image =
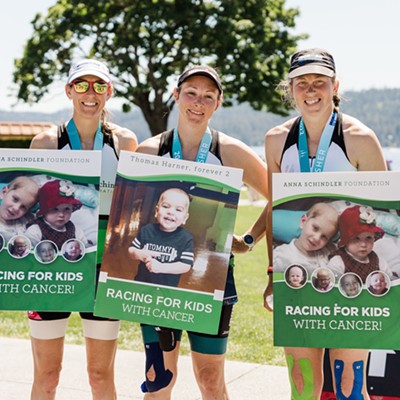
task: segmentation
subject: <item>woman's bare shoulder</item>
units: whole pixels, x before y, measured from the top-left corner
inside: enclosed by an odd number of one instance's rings
[[[133,131],[129,129],[113,123],[109,123],[109,125],[113,133],[114,134],[120,137],[136,137],[136,135]]]
[[[58,147],[58,127],[54,126],[41,132],[36,135],[32,140],[30,146],[31,149],[57,149]]]
[[[268,130],[265,135],[265,139],[277,140],[282,139],[283,136],[285,140],[296,118],[293,118],[288,120],[281,124],[275,126]]]
[[[138,143],[137,137],[135,133],[129,129],[120,126],[115,124],[109,124],[112,131],[113,136],[116,143],[116,147],[120,150],[134,151],[137,149]]]
[[[140,153],[143,153],[152,155],[156,155],[158,154],[161,138],[161,134],[146,139],[140,143],[136,151]]]
[[[271,155],[274,159],[282,154],[283,148],[291,128],[296,118],[291,118],[293,119],[288,120],[283,123],[272,128],[266,132],[265,137],[265,150],[267,162]]]
[[[353,136],[355,135],[359,135],[363,136],[367,135],[374,135],[374,133],[371,128],[370,128],[356,118],[346,114],[342,114],[342,120],[343,132],[345,135],[348,134]]]
[[[342,118],[343,134],[346,146],[348,156],[351,162],[359,171],[386,170],[386,163],[380,143],[374,131],[357,119],[348,115],[344,114]]]

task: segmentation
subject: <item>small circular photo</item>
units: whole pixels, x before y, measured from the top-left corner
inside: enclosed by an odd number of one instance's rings
[[[390,278],[385,272],[381,271],[372,271],[368,276],[366,280],[366,284],[368,292],[375,296],[379,297],[385,295],[390,289]]]
[[[57,246],[55,243],[49,240],[43,240],[36,245],[35,250],[35,258],[40,262],[44,264],[47,264],[52,262],[56,259],[58,251]]]
[[[85,253],[85,247],[83,243],[79,240],[77,239],[70,239],[64,243],[61,250],[63,258],[67,261],[70,262],[76,262],[83,258],[83,257]]]
[[[333,272],[328,268],[327,268],[322,267],[315,270],[312,275],[311,281],[312,285],[316,291],[323,293],[327,293],[327,292],[331,291],[335,284],[335,278]]]
[[[4,238],[0,233],[0,252],[3,250],[5,242]]]
[[[24,258],[30,254],[31,248],[31,243],[29,239],[25,236],[21,235],[18,235],[11,238],[8,244],[8,251],[10,255],[14,258]]]
[[[347,297],[348,298],[354,298],[358,296],[361,292],[362,290],[362,280],[357,274],[349,272],[351,273],[346,273],[341,276],[339,282],[339,290],[343,296]]]
[[[299,289],[303,287],[306,283],[308,277],[306,269],[301,265],[295,264],[293,264],[286,268],[285,273],[285,281],[288,286],[295,289]]]

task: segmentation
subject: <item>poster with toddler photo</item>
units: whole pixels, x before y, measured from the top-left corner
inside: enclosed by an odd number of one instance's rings
[[[95,315],[112,318],[212,334],[217,332],[224,295],[233,234],[241,185],[242,170],[128,152],[121,152],[107,232],[102,265],[96,298]]]
[[[400,348],[400,337],[396,334],[400,321],[400,309],[398,305],[400,289],[400,199],[399,172],[367,172],[285,173],[273,175],[273,203],[272,220],[273,242],[274,342],[276,346],[336,348],[363,348],[386,349]]]
[[[72,151],[12,149],[0,149],[0,234],[2,245],[0,249],[0,310],[71,311],[93,311],[95,290],[97,241],[99,206],[99,194],[101,159],[101,153],[94,151]]]

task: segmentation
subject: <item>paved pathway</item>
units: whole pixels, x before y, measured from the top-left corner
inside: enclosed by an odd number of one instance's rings
[[[232,361],[227,361],[226,366],[226,378],[231,400],[289,400],[289,384],[285,367],[270,366]],[[0,338],[1,369],[0,378],[0,400],[28,400],[32,379],[32,358],[29,340],[6,338]],[[66,345],[65,349],[63,369],[56,400],[92,400],[85,370],[85,350],[83,346],[73,345]],[[143,397],[140,391],[140,385],[142,381],[144,365],[144,353],[118,349],[116,363],[116,382],[119,400],[128,400],[142,399]],[[201,400],[200,395],[193,376],[190,357],[182,356],[180,360],[178,381],[172,396],[173,400]]]

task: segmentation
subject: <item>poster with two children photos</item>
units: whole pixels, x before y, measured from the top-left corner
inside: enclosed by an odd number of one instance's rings
[[[399,172],[391,172],[291,173],[273,174],[273,209],[272,213],[273,245],[274,331],[274,344],[278,346],[309,347],[393,349],[400,347],[400,337],[396,334],[400,321],[400,309],[398,305],[400,290],[400,200]]]
[[[0,310],[71,311],[93,311],[96,273],[96,257],[99,210],[99,190],[101,159],[101,151],[74,151],[62,152],[54,150],[0,149]]]

